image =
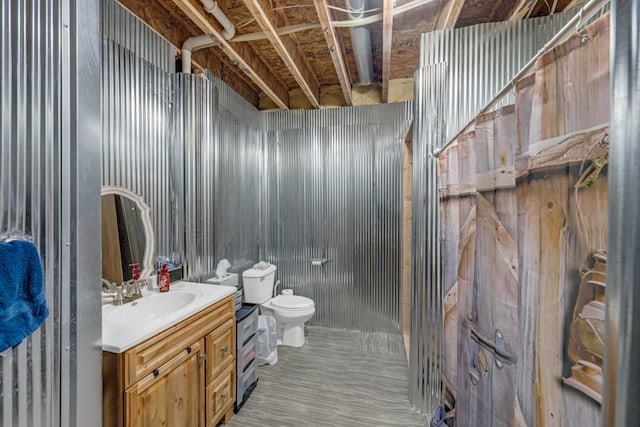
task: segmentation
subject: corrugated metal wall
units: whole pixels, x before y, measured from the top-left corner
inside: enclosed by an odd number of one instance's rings
[[[640,46],[637,41],[640,30],[640,9],[637,1],[627,0],[612,1],[612,64],[611,75],[613,82],[611,96],[611,138],[609,164],[609,225],[606,303],[606,336],[604,388],[604,425],[614,427],[637,425],[640,417],[640,372],[637,367],[640,356],[640,263],[640,190],[638,184],[640,180],[640,120]]]
[[[174,51],[170,44],[121,7],[111,0],[103,0],[103,7],[103,113],[103,156],[102,185],[124,187],[140,195],[151,208],[151,217],[156,236],[156,253],[180,259],[184,258],[184,200],[183,155],[181,139],[176,139],[171,131],[174,117],[173,100],[174,94],[170,71],[174,63]],[[135,51],[125,48],[130,45]]]
[[[192,75],[177,74],[174,78],[176,90],[180,95],[175,109],[177,139],[183,139],[185,148],[186,206],[187,221],[186,242],[188,267],[187,276],[193,280],[198,280],[212,276],[219,260],[226,258],[236,267],[257,262],[259,253],[260,237],[260,194],[262,146],[262,130],[255,126],[258,122],[258,111],[230,89],[226,84],[214,77],[205,78]]]
[[[448,101],[443,112],[447,126],[446,140],[452,139],[510,80],[537,52],[548,41],[575,15],[575,9],[563,13],[550,16],[517,21],[484,24],[455,29],[441,30],[423,34],[421,41],[420,67],[446,62],[449,68],[448,91]],[[514,102],[514,92],[503,98],[496,108],[504,106]]]
[[[210,155],[202,158],[202,180],[210,197],[210,204],[203,207],[203,217],[205,224],[211,224],[207,240],[216,246],[203,252],[204,260],[202,274],[210,277],[220,259],[228,258],[235,270],[245,268],[260,258],[260,251],[263,246],[260,217],[262,196],[261,189],[263,174],[263,133],[259,111],[217,78],[210,76],[211,81],[215,84],[218,95],[218,107],[215,119],[215,144],[205,144],[202,149]]]
[[[61,113],[60,109],[61,95],[59,85],[61,58],[58,22],[61,6],[47,2],[0,2],[1,31],[0,36],[0,163],[0,233],[17,232],[32,236],[34,244],[38,247],[43,263],[50,316],[43,326],[19,345],[0,358],[0,426],[55,426],[60,413],[60,367],[56,360],[59,354],[61,273],[58,263],[61,256],[61,249],[59,245],[62,202],[60,175],[61,138],[60,131]],[[42,31],[32,34],[26,30],[32,26]]]
[[[133,52],[142,59],[166,72],[171,73],[175,71],[175,48],[168,41],[157,34],[146,24],[113,0],[102,0],[102,33],[104,38],[112,41],[129,51]]]
[[[437,160],[433,153],[434,149],[443,146],[447,123],[441,113],[446,105],[449,74],[447,64],[424,66],[415,73],[415,114],[413,144],[413,208],[412,291],[410,347],[410,372],[409,395],[412,404],[422,411],[431,412],[440,403],[441,385],[441,375],[440,362],[442,357],[443,303],[442,275],[440,257],[441,252],[439,226],[439,214],[436,176]]]
[[[211,275],[220,259],[227,258],[234,264],[255,263],[258,258],[260,231],[260,182],[262,159],[262,130],[259,112],[221,81],[207,73],[208,78],[173,73],[175,52],[172,46],[135,17],[111,0],[103,0],[103,23],[104,39],[103,62],[103,126],[104,130],[103,155],[103,184],[125,187],[141,195],[151,207],[152,220],[156,233],[156,253],[185,261],[185,276],[195,281]]]
[[[333,110],[275,112],[266,114],[266,164],[264,224],[266,259],[278,266],[278,276],[284,288],[293,288],[295,293],[310,297],[315,301],[316,311],[312,323],[332,327],[381,332],[399,332],[401,297],[401,251],[403,144],[412,119],[411,103]],[[312,266],[311,259],[329,259],[325,266]]]
[[[44,325],[17,346],[0,356],[0,425],[18,427],[70,425],[88,425],[101,405],[100,349],[96,345],[100,338],[99,293],[99,237],[95,237],[99,222],[99,184],[100,138],[99,91],[99,4],[95,2],[45,1],[28,0],[0,2],[0,179],[0,234],[17,233],[30,236],[39,251],[43,265],[46,296],[50,314]]]

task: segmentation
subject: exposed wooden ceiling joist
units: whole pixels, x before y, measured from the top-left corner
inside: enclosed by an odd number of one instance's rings
[[[389,86],[389,82],[391,71],[391,55],[392,45],[393,23],[393,6],[394,0],[384,0],[383,5],[383,35],[382,40],[383,44],[382,55],[382,102],[386,103],[388,99]]]
[[[509,16],[509,20],[522,20],[528,14],[529,10],[535,6],[535,4],[532,4],[532,0],[519,0],[516,4],[513,10]]]
[[[342,55],[342,47],[338,39],[335,31],[331,23],[331,17],[326,0],[314,0],[314,4],[319,18],[322,29],[331,57],[347,105],[352,105],[352,91],[351,80]]]
[[[465,3],[465,0],[448,0],[446,4],[443,7],[438,17],[436,24],[436,29],[444,29],[451,28],[455,27],[463,7]]]
[[[563,11],[568,10],[575,7],[581,6],[587,2],[587,0],[572,0],[562,9]]]
[[[236,44],[232,47],[225,39],[212,23],[202,8],[199,4],[195,4],[189,0],[172,0],[205,34],[208,34],[215,38],[223,52],[230,57],[232,61],[238,65],[242,71],[246,73],[267,96],[271,99],[281,108],[288,109],[289,105],[288,91],[286,87],[272,75],[267,66],[249,46],[240,43]]]
[[[280,57],[292,74],[296,81],[311,103],[316,108],[320,108],[319,93],[319,85],[316,77],[304,59],[296,43],[287,35],[281,36],[277,34],[275,25],[279,22],[279,18],[271,8],[270,5],[263,0],[242,0],[262,29]]]

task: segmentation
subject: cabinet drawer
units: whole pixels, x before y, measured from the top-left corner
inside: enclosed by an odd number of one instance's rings
[[[249,369],[241,376],[237,376],[236,398],[236,402],[239,406],[243,401],[246,393],[257,380],[257,372],[254,365],[251,366],[253,367]]]
[[[238,351],[236,362],[237,364],[237,375],[239,376],[245,371],[247,367],[256,357],[256,346],[257,336],[254,336],[243,348]]]
[[[233,319],[230,319],[206,337],[207,371],[207,383],[212,381],[224,370],[229,366],[232,366],[235,358],[235,323]]]
[[[232,406],[235,399],[234,381],[235,377],[232,367],[225,370],[216,381],[206,388],[206,426],[216,426],[222,417]]]
[[[124,356],[125,370],[125,388],[135,383],[152,372],[156,368],[184,349],[189,345],[203,336],[203,332],[233,321],[234,311],[234,304],[233,295],[209,308],[177,324],[126,352]]]
[[[252,337],[257,334],[258,330],[258,311],[256,310],[248,316],[237,324],[237,345],[242,346]]]

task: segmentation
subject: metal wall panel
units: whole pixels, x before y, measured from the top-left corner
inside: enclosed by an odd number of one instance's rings
[[[423,67],[415,73],[415,113],[413,145],[413,225],[411,322],[410,343],[410,375],[409,394],[410,400],[419,410],[431,413],[440,402],[441,384],[441,372],[440,368],[443,324],[443,296],[440,255],[438,194],[436,178],[437,159],[433,154],[434,149],[443,145],[446,132],[446,123],[442,113],[448,98],[447,89],[448,68],[445,63]]]
[[[105,38],[113,41],[122,47],[130,51],[135,52],[137,56],[167,72],[175,72],[175,48],[165,39],[157,33],[146,24],[120,5],[114,0],[102,0],[102,33]]]
[[[176,90],[180,95],[175,112],[177,126],[175,130],[184,142],[187,212],[186,234],[187,260],[187,277],[195,281],[212,276],[219,261],[226,257],[236,269],[257,262],[260,248],[260,221],[262,146],[262,129],[256,126],[260,123],[259,112],[220,80],[210,75],[208,79],[191,75],[177,74],[174,78]]]
[[[604,425],[614,427],[637,425],[640,414],[640,397],[638,361],[640,357],[640,295],[640,262],[640,188],[638,184],[640,180],[640,123],[637,119],[640,115],[640,46],[638,42],[640,11],[637,0],[613,0],[612,5],[612,48],[611,137],[608,178],[609,182],[609,236],[607,274],[606,335],[604,393]]]
[[[39,251],[43,265],[46,296],[50,314],[43,326],[17,346],[0,356],[0,426],[29,426],[86,425],[94,420],[101,403],[100,347],[99,287],[94,285],[99,279],[99,238],[94,237],[99,221],[100,104],[99,99],[99,5],[97,1],[5,1],[0,4],[0,49],[0,233],[29,235]]]
[[[517,21],[483,24],[456,29],[441,30],[423,34],[421,40],[420,67],[443,63],[448,64],[448,100],[443,111],[447,127],[446,139],[450,140],[470,122],[480,111],[510,80],[575,14],[576,9],[550,16]],[[494,107],[499,108],[514,102],[515,93],[511,92]]]
[[[265,203],[263,219],[265,238],[265,257],[278,266],[278,276],[283,288],[292,288],[296,294],[308,296],[315,301],[316,311],[312,323],[331,327],[399,333],[401,298],[401,252],[403,145],[412,118],[411,103],[333,110],[275,112],[266,114]],[[312,266],[311,259],[329,259],[325,266]]]
[[[151,208],[151,217],[156,237],[156,254],[169,256],[178,259],[184,259],[184,211],[183,154],[181,140],[173,138],[171,131],[173,115],[173,88],[170,74],[131,51],[104,36],[103,41],[103,107],[102,184],[126,188],[140,195]],[[106,13],[102,18],[108,22],[110,18]]]
[[[0,426],[51,426],[59,423],[60,405],[60,372],[59,359],[61,271],[58,264],[61,256],[60,231],[62,197],[60,175],[61,138],[60,131],[60,69],[61,65],[60,38],[60,4],[36,1],[14,2],[3,1],[0,5],[1,30],[0,35],[0,168],[0,233],[13,232],[23,233],[31,236],[40,253],[43,264],[47,303],[50,310],[49,317],[42,327],[0,358]]]

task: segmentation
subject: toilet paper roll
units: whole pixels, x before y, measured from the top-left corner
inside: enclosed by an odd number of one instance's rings
[[[282,295],[292,295],[294,294],[292,289],[283,289],[282,291]]]

